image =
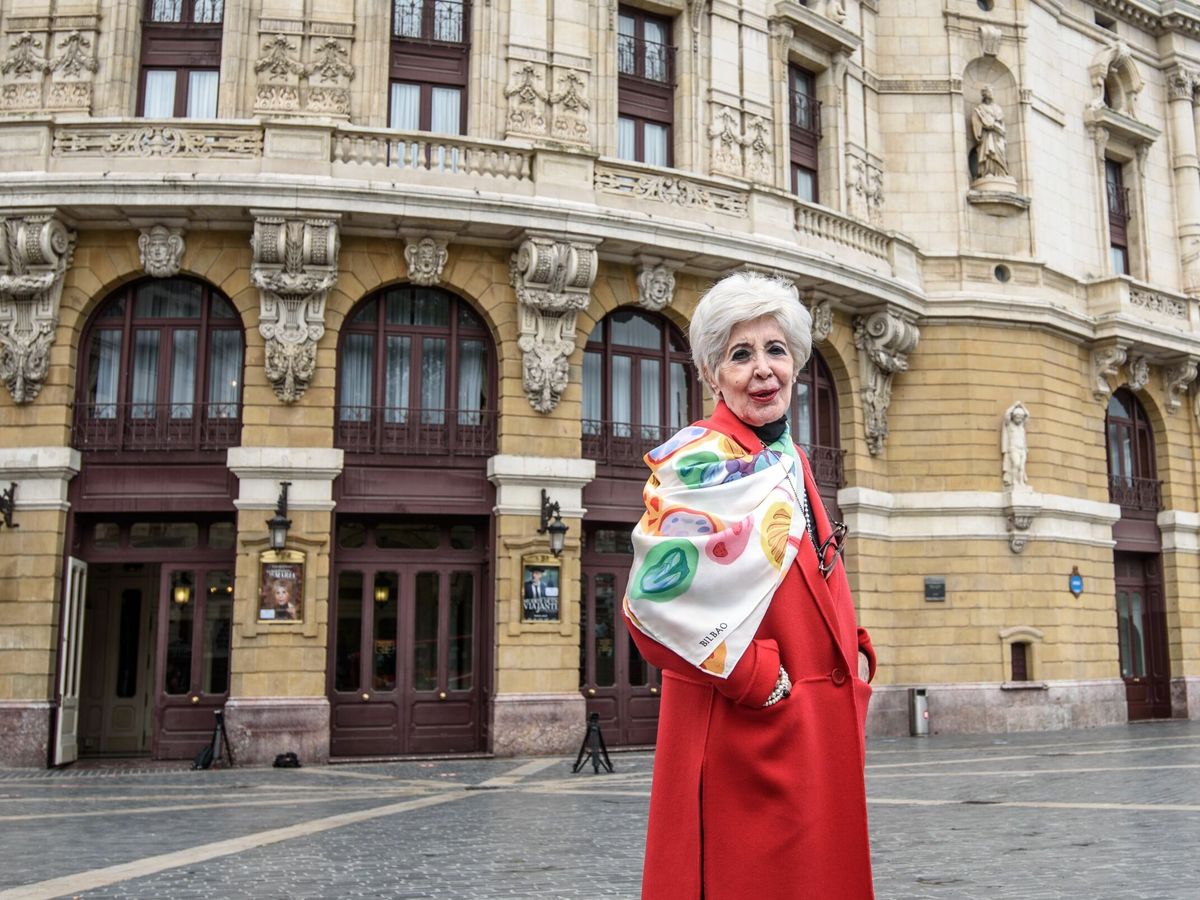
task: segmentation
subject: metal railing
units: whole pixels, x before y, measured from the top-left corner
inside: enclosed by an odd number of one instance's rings
[[[235,403],[171,403],[167,404],[124,403],[120,404],[89,404],[76,407],[73,422],[72,445],[82,451],[127,451],[192,450],[211,451],[224,450],[239,443],[241,424],[239,405]]]
[[[1130,208],[1129,189],[1108,181],[1107,185],[1107,198],[1109,215],[1113,223],[1123,225],[1128,221]]]
[[[393,37],[402,39],[427,40],[448,43],[462,43],[464,39],[464,3],[459,0],[394,0],[392,27]]]
[[[1124,508],[1157,512],[1163,508],[1161,486],[1162,482],[1156,479],[1136,478],[1120,475],[1109,475],[1109,498],[1111,502]]]
[[[475,458],[493,455],[496,445],[496,412],[492,410],[467,410],[370,406],[340,406],[337,411],[335,445],[349,453],[441,456],[451,460],[458,457]]]
[[[618,35],[618,74],[666,85],[674,84],[675,48],[666,44],[637,38],[631,35]]]
[[[791,128],[809,135],[815,140],[820,140],[822,135],[821,124],[821,102],[816,98],[798,91],[791,91]]]

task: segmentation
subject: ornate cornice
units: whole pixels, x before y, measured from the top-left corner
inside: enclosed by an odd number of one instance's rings
[[[859,351],[860,369],[867,445],[871,455],[881,454],[888,433],[887,414],[890,403],[892,381],[896,372],[907,371],[909,354],[915,349],[919,340],[919,330],[915,323],[899,311],[890,307],[854,319],[854,342]]]
[[[65,272],[71,262],[77,235],[65,226],[52,211],[0,216],[0,350],[0,376],[17,404],[29,403],[39,394],[49,369],[49,355],[58,321],[59,307]]]
[[[547,414],[555,409],[568,382],[568,358],[575,350],[575,324],[577,312],[589,304],[598,264],[597,239],[562,238],[541,234],[528,234],[510,259],[510,278],[519,303],[519,347],[523,353],[523,388],[534,410]]]
[[[292,403],[299,399],[308,387],[315,370],[315,348],[325,331],[324,318],[326,295],[336,281],[339,244],[338,216],[285,216],[269,212],[251,211],[255,218],[251,279],[260,292],[260,332],[266,340],[265,363],[266,374],[281,402]]]

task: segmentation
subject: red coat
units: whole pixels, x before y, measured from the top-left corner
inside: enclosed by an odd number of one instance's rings
[[[643,881],[643,900],[866,900],[873,897],[864,775],[864,728],[871,687],[857,677],[859,648],[876,664],[867,633],[858,627],[843,564],[838,563],[828,581],[820,572],[812,542],[804,540],[796,560],[777,591],[753,641],[727,680],[701,671],[626,623],[643,656],[664,672]],[[721,431],[752,452],[762,447],[755,434],[720,403],[711,420],[697,423]],[[768,708],[761,707],[775,685],[781,661],[794,683],[790,697]],[[819,541],[830,535],[830,521],[820,501],[812,504]],[[820,498],[807,459],[801,455],[809,498]]]

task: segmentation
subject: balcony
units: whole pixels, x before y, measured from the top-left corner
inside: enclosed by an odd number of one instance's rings
[[[394,39],[426,41],[441,43],[460,44],[464,42],[464,3],[459,0],[395,0],[393,8],[392,34]]]
[[[822,135],[821,122],[821,102],[814,97],[798,91],[792,91],[790,95],[791,101],[791,112],[790,126],[792,130],[801,133],[813,141],[819,141]]]
[[[222,451],[239,443],[241,423],[237,404],[203,404],[181,403],[163,404],[126,403],[86,405],[75,408],[71,445],[82,451]]]
[[[1120,475],[1109,475],[1109,501],[1125,509],[1158,512],[1163,508],[1161,490],[1161,481],[1154,479],[1129,477]]]
[[[340,406],[335,429],[335,445],[349,454],[419,456],[437,456],[452,465],[456,460],[475,459],[494,455],[496,447],[496,412],[492,410],[466,410],[372,406]]]
[[[617,47],[618,71],[621,76],[639,79],[656,84],[669,86],[674,84],[676,48],[662,43],[637,38],[631,35],[622,34],[618,36]]]

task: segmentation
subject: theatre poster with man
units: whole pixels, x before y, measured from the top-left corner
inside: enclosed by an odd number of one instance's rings
[[[551,557],[547,560],[541,556],[527,557],[523,560],[522,598],[522,619],[527,622],[558,622],[560,617],[560,569],[557,559]]]

